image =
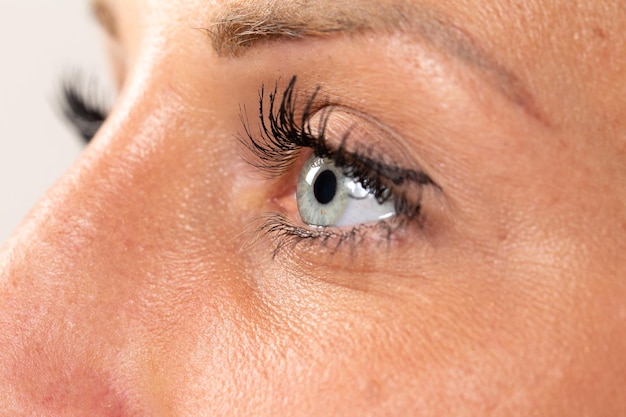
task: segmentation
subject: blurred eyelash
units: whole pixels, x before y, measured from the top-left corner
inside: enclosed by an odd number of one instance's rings
[[[421,171],[399,167],[386,161],[390,158],[375,154],[375,149],[358,146],[352,150],[345,148],[351,130],[345,132],[337,148],[330,148],[326,136],[326,128],[333,110],[328,102],[319,99],[320,87],[316,88],[309,96],[305,103],[300,117],[297,116],[298,105],[295,90],[297,77],[293,76],[282,95],[282,98],[278,104],[278,85],[266,96],[264,85],[260,89],[258,115],[260,120],[258,136],[253,135],[244,107],[240,115],[245,135],[239,138],[250,152],[247,162],[271,178],[279,177],[289,172],[294,166],[303,148],[310,148],[317,157],[328,158],[349,177],[358,181],[375,196],[379,204],[392,199],[395,206],[397,227],[405,220],[421,220],[421,195],[410,199],[402,190],[402,186],[411,183],[417,185],[419,190],[428,185],[437,186],[428,175]],[[266,216],[260,230],[279,237],[278,250],[285,245],[285,239],[295,242],[306,240],[326,243],[332,240],[336,240],[337,247],[347,240],[358,241],[367,226],[361,225],[348,230],[330,227],[301,227],[279,214],[271,214]],[[384,236],[390,237],[393,227],[389,221],[382,221],[372,226],[382,231]],[[309,119],[318,108],[323,113],[316,130],[314,134]]]
[[[63,116],[86,143],[90,142],[106,119],[108,114],[108,110],[101,99],[95,82],[91,81],[87,82],[81,77],[74,74],[63,77],[61,84],[61,111]]]

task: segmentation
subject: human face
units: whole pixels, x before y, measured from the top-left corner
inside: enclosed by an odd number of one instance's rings
[[[626,412],[626,117],[626,9],[621,1],[341,1],[295,2],[215,1],[103,0],[96,8],[111,37],[109,50],[121,93],[107,121],[75,166],[41,201],[5,248],[0,263],[0,401],[7,415],[87,416],[208,416],[509,415],[618,416]],[[304,181],[316,154],[327,177],[363,185],[371,206],[348,206],[352,219],[316,218],[339,194],[315,188],[322,180]],[[266,131],[257,112],[261,100]],[[393,216],[378,221],[378,210]],[[268,97],[276,91],[273,110]]]

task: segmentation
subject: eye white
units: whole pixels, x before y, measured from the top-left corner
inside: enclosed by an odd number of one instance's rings
[[[354,226],[365,223],[369,223],[392,217],[396,214],[393,202],[389,201],[379,203],[373,193],[366,189],[356,180],[347,176],[329,159],[312,156],[305,164],[299,176],[296,193],[298,209],[303,222],[313,226],[334,226],[339,227]]]

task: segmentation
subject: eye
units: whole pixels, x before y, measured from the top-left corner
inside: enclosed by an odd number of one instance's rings
[[[259,111],[258,134],[248,125],[244,107],[241,116],[244,132],[239,139],[249,152],[246,159],[251,166],[265,173],[275,186],[272,194],[268,194],[268,205],[274,209],[259,218],[262,222],[258,228],[259,236],[270,236],[276,245],[274,255],[287,245],[303,242],[318,242],[337,251],[345,242],[359,243],[366,235],[371,234],[372,240],[389,239],[393,233],[414,225],[421,228],[423,224],[422,200],[425,188],[440,189],[407,151],[400,136],[381,122],[367,114],[319,98],[319,87],[313,90],[303,104],[299,104],[294,91],[296,80],[294,76],[280,98],[278,83],[273,91],[266,95],[263,85],[259,93]],[[297,176],[294,193],[294,172]]]
[[[358,181],[346,174],[329,159],[312,155],[304,165],[298,179],[296,193],[296,197],[299,215],[304,223],[313,226],[334,226],[339,227],[354,226],[386,219],[396,215],[396,211],[392,200],[385,198],[378,198]]]

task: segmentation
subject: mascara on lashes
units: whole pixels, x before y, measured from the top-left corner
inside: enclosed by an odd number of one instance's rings
[[[83,77],[74,74],[65,76],[61,82],[61,97],[60,102],[61,112],[66,121],[71,125],[85,143],[89,143],[107,118],[108,112],[99,97],[93,83],[88,84],[84,82]]]

